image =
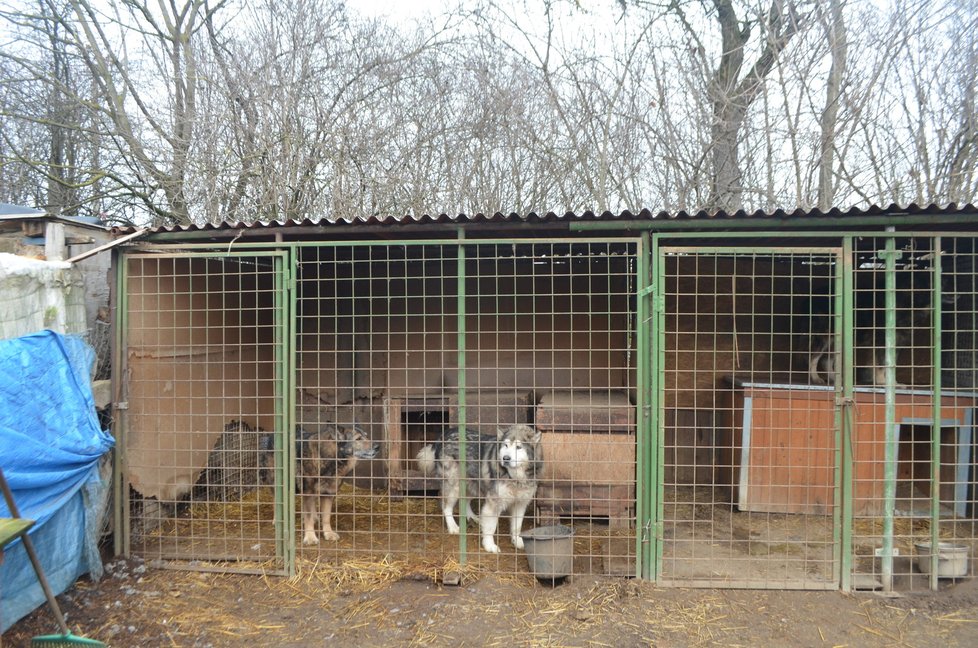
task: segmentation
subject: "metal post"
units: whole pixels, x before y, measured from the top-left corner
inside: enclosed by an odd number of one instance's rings
[[[129,494],[127,474],[126,449],[127,445],[126,432],[128,413],[121,405],[126,399],[127,354],[128,304],[127,280],[129,258],[119,250],[115,259],[116,277],[114,301],[115,309],[113,320],[114,336],[112,383],[113,434],[115,438],[113,469],[114,508],[113,513],[113,548],[115,555],[130,556],[130,541]]]
[[[942,304],[942,288],[941,237],[933,237],[932,244],[931,292],[930,297],[932,306],[931,337],[932,371],[932,421],[930,482],[931,500],[930,541],[932,550],[930,558],[930,588],[936,591],[938,587],[938,552],[940,517],[940,489],[942,393],[941,389],[942,359],[941,336]]]
[[[852,591],[853,513],[854,462],[853,451],[853,375],[852,354],[854,333],[853,264],[853,237],[844,237],[842,255],[835,274],[837,289],[835,299],[838,314],[835,333],[840,341],[839,350],[843,357],[841,376],[841,385],[837,385],[836,397],[841,406],[836,409],[836,472],[838,476],[836,491],[838,497],[834,515],[837,549],[833,551],[841,560],[841,575],[840,584],[843,591]]]
[[[466,388],[466,305],[466,269],[465,232],[461,227],[458,231],[457,254],[457,366],[459,450],[459,470],[461,475],[467,475],[466,400],[465,396]],[[464,566],[467,561],[467,522],[468,498],[466,490],[466,479],[462,478],[459,485],[459,523],[460,531],[459,544],[460,556],[459,563]]]
[[[665,319],[665,280],[666,270],[664,257],[660,250],[659,236],[654,234],[650,251],[653,264],[652,280],[653,292],[651,303],[651,323],[652,355],[650,389],[652,400],[652,409],[655,413],[653,420],[652,437],[647,455],[644,459],[649,467],[649,482],[654,487],[650,490],[649,507],[649,518],[650,556],[649,577],[660,581],[662,574],[663,543],[659,540],[663,537],[664,497],[664,418],[662,414],[665,400],[663,374],[665,365],[666,332]]]
[[[896,490],[898,441],[896,431],[895,413],[896,335],[896,242],[894,236],[886,237],[884,257],[885,267],[885,393],[884,397],[885,415],[884,480],[883,498],[882,581],[883,590],[888,592],[893,590],[893,577],[894,521]]]
[[[276,443],[283,443],[284,447],[276,449],[275,454],[279,463],[276,468],[279,474],[275,485],[283,484],[284,494],[280,497],[277,492],[275,521],[283,526],[276,528],[276,539],[283,544],[284,550],[279,554],[283,557],[285,573],[294,577],[296,568],[296,546],[294,516],[296,497],[295,480],[296,476],[295,437],[297,377],[297,345],[293,343],[297,338],[297,297],[298,251],[294,246],[290,246],[281,262],[284,266],[284,293],[276,291],[277,299],[285,310],[280,314],[283,319],[281,331],[287,330],[280,351],[282,358],[277,364],[282,372],[281,381],[283,392],[284,410],[280,418],[285,434],[275,434]]]
[[[649,392],[650,343],[649,320],[649,251],[650,237],[648,232],[643,232],[638,243],[636,271],[636,344],[637,364],[636,407],[637,411],[636,450],[636,531],[635,542],[636,568],[635,577],[648,579],[651,575],[649,555],[645,548],[653,546],[654,540],[649,537],[649,492],[651,488],[649,464],[646,460],[651,440],[652,421],[654,416]]]

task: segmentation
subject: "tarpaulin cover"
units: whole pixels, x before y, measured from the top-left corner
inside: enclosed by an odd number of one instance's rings
[[[99,426],[90,384],[95,352],[83,339],[46,331],[0,342],[0,463],[21,516],[38,522],[29,533],[52,589],[60,594],[85,572],[102,573],[97,548],[97,519],[104,506],[107,487],[100,476],[99,461],[113,445],[113,438]],[[46,600],[20,540],[7,546],[0,570],[0,633]],[[7,505],[0,497],[0,517],[12,517]]]

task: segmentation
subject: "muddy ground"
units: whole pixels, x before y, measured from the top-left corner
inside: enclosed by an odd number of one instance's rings
[[[529,577],[466,573],[460,586],[442,586],[431,574],[412,572],[397,562],[329,566],[302,559],[296,578],[214,574],[149,568],[139,560],[110,560],[104,578],[96,584],[84,578],[58,599],[74,633],[102,640],[112,647],[139,646],[235,647],[240,646],[630,646],[898,646],[936,647],[978,645],[978,580],[963,581],[936,592],[891,598],[872,593],[678,589],[657,587],[652,583],[612,577],[574,577],[554,586]],[[2,635],[2,647],[28,646],[32,636],[58,631],[48,607],[44,605]]]

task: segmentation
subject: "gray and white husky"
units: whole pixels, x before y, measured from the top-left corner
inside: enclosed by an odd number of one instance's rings
[[[466,470],[467,496],[480,499],[479,518],[472,512],[470,499],[466,516],[481,525],[482,547],[488,552],[499,554],[500,550],[494,539],[500,515],[509,510],[511,515],[510,534],[513,545],[518,549],[524,548],[520,533],[525,513],[536,494],[542,463],[541,433],[529,425],[519,424],[499,429],[497,436],[481,434],[466,428]],[[441,439],[421,448],[416,457],[420,470],[427,475],[435,474],[441,478],[440,490],[443,512],[448,530],[452,534],[459,534],[460,528],[454,517],[454,508],[460,498],[459,433],[458,427],[446,430]]]

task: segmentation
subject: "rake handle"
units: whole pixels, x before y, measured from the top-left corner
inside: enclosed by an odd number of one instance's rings
[[[21,537],[26,551],[43,590],[48,603],[59,625],[63,634],[68,635],[70,632],[54,595],[50,588],[33,546],[30,536],[25,532]],[[0,467],[0,487],[7,505],[13,517],[17,519],[21,517],[3,473]]]

